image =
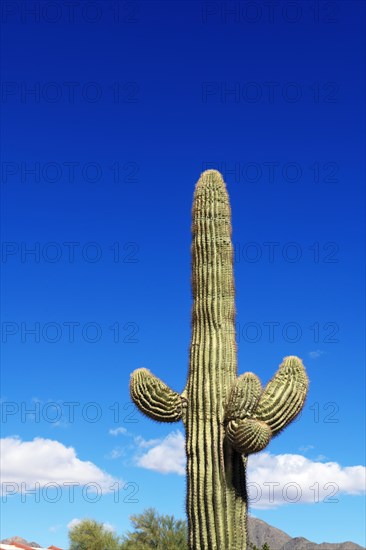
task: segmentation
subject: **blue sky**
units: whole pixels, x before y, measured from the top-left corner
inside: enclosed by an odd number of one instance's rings
[[[194,186],[204,168],[217,168],[223,173],[231,199],[235,250],[239,374],[251,369],[266,383],[286,354],[302,356],[311,380],[309,396],[300,418],[250,462],[248,477],[252,490],[251,513],[290,534],[319,542],[353,541],[365,545],[363,482],[364,476],[364,247],[364,3],[355,1],[203,2],[86,2],[75,3],[32,1],[2,4],[2,222],[2,437],[4,441],[2,538],[17,534],[46,546],[53,544],[66,548],[69,523],[90,516],[122,533],[130,527],[129,516],[153,505],[161,512],[185,517],[184,426],[154,424],[132,408],[128,391],[129,375],[136,367],[146,367],[179,392],[186,381],[190,335],[190,216]],[[69,483],[76,483],[73,498]]]

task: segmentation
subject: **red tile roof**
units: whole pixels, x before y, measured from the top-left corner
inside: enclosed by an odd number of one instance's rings
[[[14,546],[21,549],[26,550],[33,550],[33,547],[30,546],[16,541],[12,541],[11,544],[11,546]]]

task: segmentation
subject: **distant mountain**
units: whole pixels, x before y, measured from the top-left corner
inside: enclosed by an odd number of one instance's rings
[[[352,542],[332,543],[328,543],[326,542],[319,544],[309,541],[302,537],[291,538],[288,534],[276,528],[257,518],[249,517],[248,520],[248,540],[260,549],[266,541],[271,550],[364,550],[366,548]]]
[[[292,540],[290,536],[284,532],[274,527],[259,519],[255,518],[249,516],[248,521],[248,540],[258,547],[261,548],[264,543],[267,542],[271,550],[282,550],[285,545]]]
[[[281,550],[364,550],[364,548],[359,545],[349,541],[341,543],[324,543],[318,544],[311,542],[306,539],[302,537],[297,537],[288,542]]]
[[[33,547],[34,548],[43,548],[38,543],[34,542],[29,542],[24,539],[24,538],[18,536],[14,536],[9,538],[1,540],[0,543],[5,544],[11,545],[12,543],[16,542]]]

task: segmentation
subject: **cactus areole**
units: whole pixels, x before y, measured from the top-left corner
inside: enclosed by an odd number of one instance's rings
[[[231,239],[231,212],[228,194],[221,174],[214,170],[207,170],[201,176],[195,188],[192,213],[192,289],[193,293],[192,326],[188,377],[185,389],[181,394],[174,391],[147,369],[141,368],[132,373],[130,384],[131,397],[139,409],[150,418],[163,422],[183,421],[186,434],[187,482],[186,508],[188,520],[188,545],[190,550],[247,550],[247,513],[246,468],[248,455],[262,451],[272,438],[288,425],[299,413],[306,399],[308,380],[302,361],[294,356],[286,357],[269,383],[263,389],[257,376],[250,372],[238,376],[235,331],[235,292],[233,270],[233,249]]]

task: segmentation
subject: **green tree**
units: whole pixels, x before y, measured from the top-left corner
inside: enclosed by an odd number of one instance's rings
[[[91,519],[84,519],[71,528],[69,532],[70,550],[120,550],[121,546],[121,542],[120,537],[106,528],[103,524]]]
[[[142,512],[144,513],[129,517],[134,527],[134,532],[128,532],[122,541],[121,550],[148,550],[152,549],[161,550],[187,550],[187,522],[184,520],[176,520],[173,516],[163,515],[159,515],[154,508],[150,508]]]

